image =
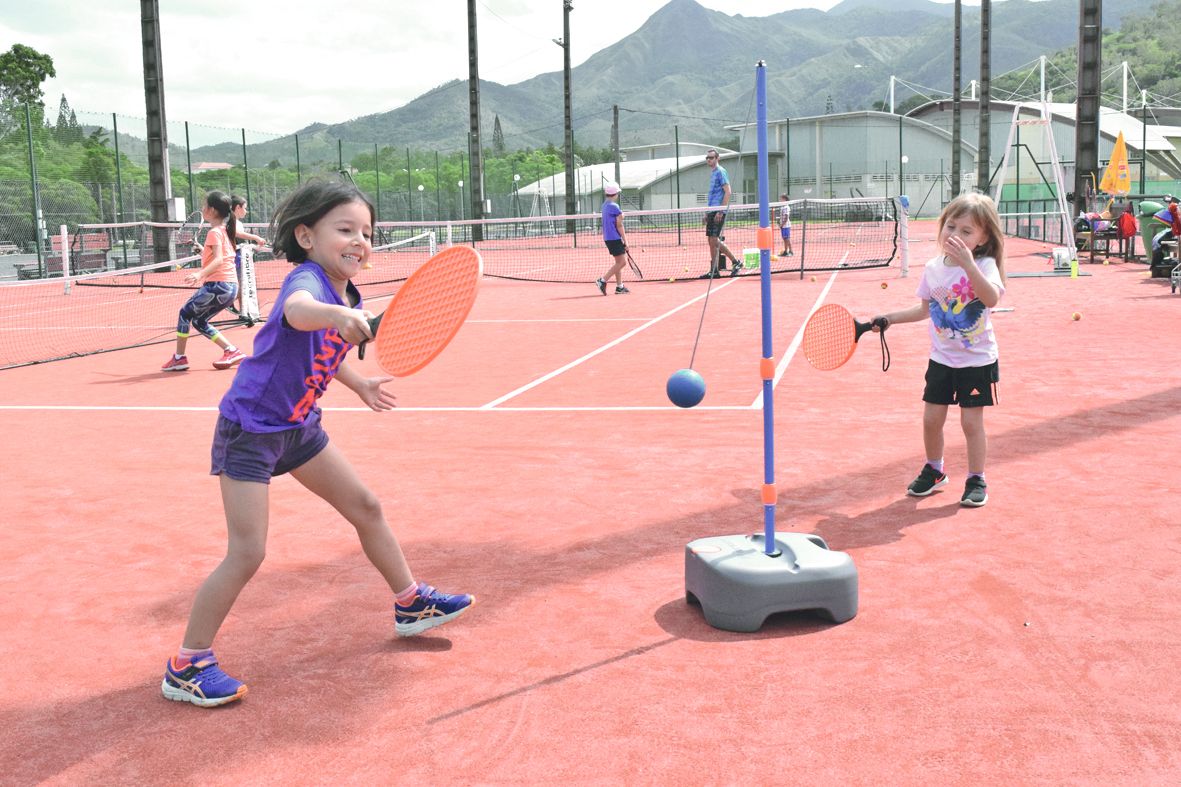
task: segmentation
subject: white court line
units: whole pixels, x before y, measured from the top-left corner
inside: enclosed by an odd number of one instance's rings
[[[653,406],[564,406],[506,407],[490,408],[482,406],[396,407],[389,412],[601,412],[607,411],[618,412],[673,411],[682,412],[686,409],[669,405]],[[213,413],[220,411],[217,406],[110,406],[88,405],[0,405],[0,411],[68,411],[91,412],[113,411],[120,412],[190,412]],[[700,405],[691,409],[698,411],[745,411],[751,409],[744,405]],[[324,412],[357,413],[373,413],[368,407],[323,407]]]
[[[639,317],[595,318],[549,318],[527,319],[518,318],[496,319],[469,319],[464,323],[482,323],[486,324],[507,323],[539,323],[600,322],[637,322],[655,318]]]
[[[660,316],[652,319],[612,341],[569,363],[539,378],[484,405],[485,409],[491,409],[569,370],[619,344],[651,326],[706,297],[711,291],[706,292],[671,310]],[[719,291],[741,279],[732,278],[712,291]]]
[[[807,316],[801,324],[784,354],[777,365],[772,384],[772,392],[777,387],[788,365],[802,342],[802,336],[808,320],[817,309],[823,304],[837,277],[839,270],[834,270],[814,303]],[[763,409],[763,392],[760,386],[760,391],[751,405],[751,409]]]

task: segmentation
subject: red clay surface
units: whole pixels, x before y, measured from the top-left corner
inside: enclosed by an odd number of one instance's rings
[[[1139,264],[1084,265],[1082,278],[1014,278],[995,321],[1001,346],[1000,405],[987,412],[989,505],[960,508],[965,446],[954,415],[946,428],[949,487],[920,501],[902,494],[923,461],[919,402],[928,346],[925,325],[897,325],[888,335],[894,363],[883,375],[877,343],[865,341],[848,365],[825,374],[792,357],[774,395],[779,529],[816,533],[852,556],[859,571],[860,613],[842,626],[803,614],[775,616],[755,635],[713,630],[684,598],[683,545],[702,536],[762,531],[763,411],[750,408],[760,391],[758,281],[715,281],[694,366],[709,384],[702,406],[684,411],[667,404],[663,383],[692,353],[705,282],[635,284],[629,297],[601,297],[593,286],[487,281],[457,341],[425,371],[395,383],[401,411],[372,414],[339,384],[324,397],[326,429],[381,497],[418,578],[479,597],[470,615],[416,639],[393,635],[390,596],[346,522],[288,477],[274,481],[268,561],[241,597],[215,644],[224,666],[251,686],[245,701],[211,711],[163,700],[158,689],[164,661],[178,645],[194,590],[224,553],[224,526],[216,480],[206,474],[216,405],[232,374],[209,367],[218,352],[198,336],[189,343],[194,372],[159,374],[167,344],[0,372],[4,528],[0,528],[0,718],[6,784],[638,784],[1173,784],[1181,782],[1181,637],[1177,630],[1181,405],[1181,298]],[[922,261],[933,252],[929,235],[915,242],[909,279],[894,269],[774,279],[774,344],[778,362],[821,293],[862,318],[912,303]],[[1046,271],[1045,247],[1011,240],[1009,271]],[[248,350],[252,332],[237,329],[231,336]]]

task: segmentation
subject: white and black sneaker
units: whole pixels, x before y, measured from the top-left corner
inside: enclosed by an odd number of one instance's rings
[[[986,505],[988,498],[987,489],[987,485],[984,479],[976,475],[972,475],[967,478],[963,494],[960,501],[962,506],[973,507],[980,507]]]
[[[948,480],[946,473],[937,470],[927,462],[923,467],[919,474],[906,489],[909,496],[921,497],[929,495],[937,489],[945,485]]]

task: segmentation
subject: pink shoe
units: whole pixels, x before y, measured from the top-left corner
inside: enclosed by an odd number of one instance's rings
[[[226,350],[221,358],[213,362],[213,366],[217,369],[228,369],[236,365],[246,358],[245,354],[238,350]]]
[[[182,356],[179,358],[172,356],[167,363],[161,367],[161,371],[174,372],[185,371],[189,369],[189,365],[187,356]]]

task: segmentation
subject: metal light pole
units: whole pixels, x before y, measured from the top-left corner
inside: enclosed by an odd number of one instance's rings
[[[571,69],[569,14],[573,7],[572,0],[563,0],[563,38],[553,40],[564,50],[564,145],[566,206],[565,211],[568,216],[573,216],[577,211],[576,203],[572,119]],[[570,218],[567,223],[567,232],[573,233],[575,221]]]
[[[469,120],[470,124],[468,138],[469,166],[473,219],[481,219],[485,217],[485,203],[481,140],[478,62],[477,27],[475,0],[468,0],[469,66]],[[482,225],[476,224],[472,226],[472,240],[482,240]]]

